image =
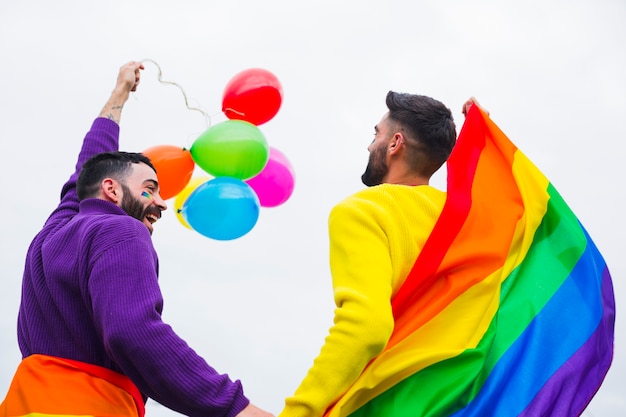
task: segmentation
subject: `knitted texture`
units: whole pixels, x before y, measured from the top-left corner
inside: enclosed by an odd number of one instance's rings
[[[79,203],[76,193],[76,180],[83,163],[95,153],[118,150],[119,126],[109,119],[97,118],[85,138],[74,173],[63,187],[60,202],[30,246],[27,254],[18,324],[18,342],[23,355],[41,354],[76,360],[101,366],[126,375],[136,384],[143,394],[178,412],[192,416],[234,416],[248,404],[239,381],[232,382],[226,374],[220,374],[195,353],[161,318],[163,299],[158,283],[158,260],[147,227],[112,203],[98,199],[86,199]]]
[[[411,186],[384,184],[359,191],[333,208],[329,217],[330,253],[330,262],[336,309],[334,323],[317,358],[294,395],[286,400],[286,406],[279,417],[320,416],[353,383],[367,365],[385,346],[393,330],[394,321],[391,309],[391,299],[408,274],[424,243],[432,230],[445,202],[445,193],[428,186]]]

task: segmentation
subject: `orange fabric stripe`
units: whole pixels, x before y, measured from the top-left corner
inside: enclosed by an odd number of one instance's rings
[[[23,360],[18,367],[4,402],[0,406],[0,416],[24,416],[32,413],[62,415],[100,416],[104,417],[123,416],[143,417],[145,413],[144,403],[139,391],[129,379],[123,375],[102,367],[71,360],[44,355],[31,355]]]

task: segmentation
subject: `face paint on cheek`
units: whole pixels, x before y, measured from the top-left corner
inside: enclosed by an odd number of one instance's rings
[[[143,191],[141,195],[146,198],[150,200],[151,201],[153,200],[153,196],[147,192],[145,191]]]

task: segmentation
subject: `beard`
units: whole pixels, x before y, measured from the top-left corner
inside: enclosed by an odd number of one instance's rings
[[[381,147],[370,152],[368,164],[365,171],[361,177],[363,184],[369,187],[382,184],[384,178],[389,170],[384,157],[386,147]]]
[[[142,222],[145,217],[147,213],[148,207],[146,207],[143,201],[132,196],[131,192],[129,188],[123,184],[121,185],[123,192],[123,196],[120,207],[130,216],[137,219]]]

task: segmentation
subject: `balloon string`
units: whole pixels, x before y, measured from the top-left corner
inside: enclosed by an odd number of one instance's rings
[[[227,111],[230,112],[235,113],[241,116],[245,116],[245,113],[243,113],[234,109],[230,108],[224,108],[224,110],[222,111],[227,112]]]
[[[211,121],[210,117],[206,112],[199,108],[190,106],[187,96],[183,88],[177,83],[171,81],[167,81],[162,79],[162,71],[160,67],[154,60],[150,59],[143,59],[141,63],[149,62],[156,66],[158,70],[158,81],[163,84],[173,85],[178,88],[181,92],[184,98],[186,107],[190,110],[194,110],[200,112],[205,118],[206,123],[208,128],[211,126]]]

